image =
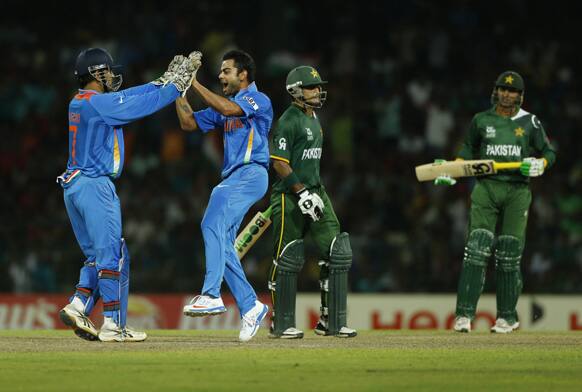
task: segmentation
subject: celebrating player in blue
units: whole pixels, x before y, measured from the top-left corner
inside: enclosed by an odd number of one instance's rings
[[[239,50],[233,50],[224,54],[219,77],[225,98],[210,91],[193,78],[192,89],[210,107],[194,113],[186,98],[176,99],[176,107],[182,129],[190,131],[198,129],[205,133],[215,129],[224,131],[224,160],[222,174],[222,182],[213,189],[201,226],[205,244],[206,272],[201,295],[195,297],[184,309],[184,314],[195,317],[220,314],[226,311],[220,292],[222,281],[226,280],[242,316],[242,324],[239,341],[248,341],[256,334],[261,323],[268,311],[268,307],[259,301],[254,290],[247,280],[234,246],[236,234],[243,218],[251,206],[265,195],[268,184],[268,166],[269,162],[268,135],[272,123],[273,113],[271,102],[266,95],[258,91],[254,81],[255,65],[251,55]]]
[[[122,81],[122,77],[108,52],[99,48],[90,48],[81,52],[76,60],[75,73],[81,88],[69,104],[69,157],[66,170],[57,180],[64,189],[64,201],[76,238],[86,258],[75,293],[59,314],[62,321],[73,329],[78,336],[87,340],[98,340],[110,342],[143,341],[147,337],[144,332],[134,331],[126,326],[127,307],[128,303],[130,256],[122,234],[120,203],[113,181],[121,175],[124,161],[123,125],[156,112],[171,103],[190,86],[192,78],[200,65],[201,53],[194,52],[188,57],[176,56],[163,76],[151,83],[119,91]],[[99,298],[103,300],[104,322],[99,332],[88,317]]]

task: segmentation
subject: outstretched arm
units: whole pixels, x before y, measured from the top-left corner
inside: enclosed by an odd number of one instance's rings
[[[180,97],[176,99],[176,111],[179,119],[180,125],[183,130],[190,131],[194,131],[198,129],[198,125],[193,115],[193,111],[190,105],[185,97]]]
[[[240,116],[244,115],[244,112],[238,104],[211,91],[194,79],[191,86],[193,90],[197,93],[206,104],[221,114],[228,117],[233,116]]]

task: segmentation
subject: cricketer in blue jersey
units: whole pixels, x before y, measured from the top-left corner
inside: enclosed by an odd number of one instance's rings
[[[127,306],[129,291],[130,256],[122,234],[120,203],[113,182],[122,173],[124,157],[123,125],[151,114],[173,102],[189,87],[193,76],[200,64],[200,52],[195,52],[188,57],[176,56],[163,76],[151,83],[119,91],[122,79],[109,53],[99,48],[90,48],[80,53],[76,61],[75,72],[81,87],[69,104],[69,157],[66,171],[57,179],[64,189],[64,201],[76,238],[86,258],[84,265],[81,269],[79,282],[69,304],[60,311],[60,319],[82,339],[119,342],[126,341],[143,341],[147,337],[145,333],[133,330],[126,326]],[[103,301],[104,322],[99,332],[88,317],[99,298]]]
[[[246,342],[256,334],[261,323],[268,311],[268,307],[257,300],[256,294],[246,277],[234,247],[236,235],[243,218],[251,206],[263,197],[267,190],[269,157],[268,137],[273,117],[272,105],[269,98],[258,90],[254,80],[255,65],[253,59],[246,52],[235,50],[224,54],[219,77],[226,98],[212,92],[193,79],[192,90],[210,107],[194,113],[185,97],[176,100],[176,107],[182,130],[199,130],[205,133],[214,130],[223,130],[224,146],[224,162],[222,170],[222,181],[213,190],[201,226],[205,244],[206,272],[201,295],[195,297],[184,309],[184,314],[195,317],[220,314],[226,311],[220,292],[222,281],[226,280],[242,317],[242,323],[239,339]]]

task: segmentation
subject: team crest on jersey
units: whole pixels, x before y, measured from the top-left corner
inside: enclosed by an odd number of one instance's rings
[[[487,126],[486,129],[486,133],[485,137],[488,138],[494,138],[496,135],[496,129],[492,126]]]
[[[314,139],[313,137],[313,133],[310,128],[305,128],[305,130],[307,135],[307,139],[308,141],[312,141]]]
[[[516,138],[517,137],[523,137],[525,133],[525,130],[521,127],[519,127],[514,130]]]

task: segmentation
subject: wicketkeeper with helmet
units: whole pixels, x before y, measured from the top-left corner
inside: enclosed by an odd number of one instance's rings
[[[304,250],[303,239],[309,233],[317,246],[320,260],[321,316],[315,330],[318,335],[345,337],[356,337],[356,331],[347,327],[347,305],[348,275],[352,262],[352,253],[348,233],[340,232],[340,225],[320,178],[320,162],[322,154],[323,131],[315,111],[323,106],[327,94],[322,88],[327,82],[322,80],[318,72],[311,66],[301,66],[289,71],[285,87],[294,100],[279,119],[271,139],[271,159],[277,178],[272,187],[271,203],[274,238],[273,264],[269,276],[269,288],[272,294],[273,310],[273,323],[269,337],[293,339],[302,338],[304,333],[296,328],[295,315],[297,276],[304,264]]]
[[[108,52],[100,48],[89,48],[79,53],[75,66],[75,75],[79,84],[79,91],[69,103],[69,155],[66,171],[56,180],[63,188],[65,205],[76,238],[86,259],[81,269],[78,283],[69,303],[59,313],[61,320],[73,329],[76,334],[85,340],[115,342],[144,341],[147,333],[131,329],[126,325],[129,289],[130,257],[127,246],[122,236],[121,206],[113,181],[121,175],[124,162],[124,152],[123,125],[156,112],[174,101],[187,90],[200,64],[201,53],[193,51],[188,58],[180,55],[175,56],[165,73],[153,82],[119,91],[122,81],[122,77]],[[95,305],[100,298],[103,302],[104,322],[99,332],[89,317]]]
[[[492,159],[498,162],[522,162],[519,170],[478,178],[471,195],[470,218],[462,269],[458,289],[454,330],[458,332],[470,332],[478,301],[484,286],[487,263],[492,254],[495,259],[497,306],[497,319],[490,332],[509,333],[519,327],[516,305],[523,286],[520,263],[524,247],[528,212],[532,197],[529,185],[530,177],[540,177],[548,167],[552,166],[556,158],[555,151],[547,138],[545,130],[537,117],[521,108],[524,96],[524,82],[521,76],[512,70],[500,74],[495,83],[491,98],[493,107],[474,116],[468,133],[458,155],[459,159]],[[448,176],[440,176],[434,182],[438,185],[453,185],[457,182]]]

